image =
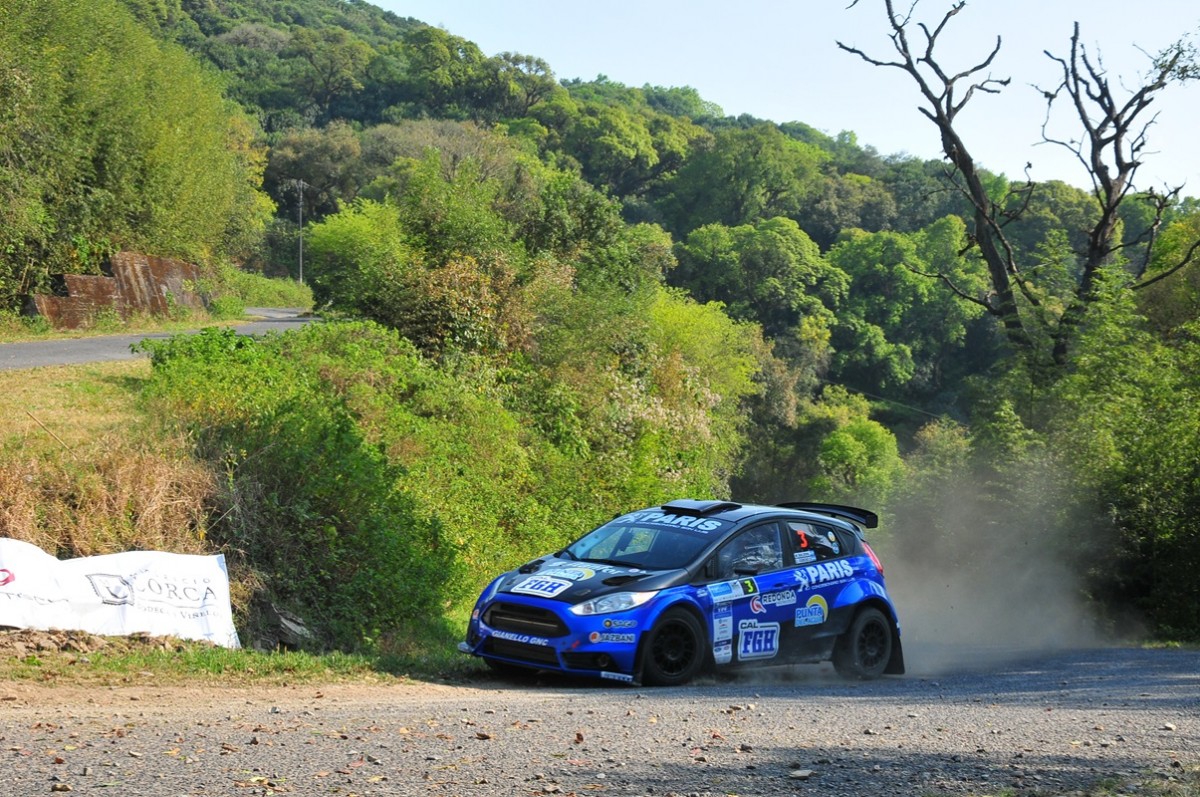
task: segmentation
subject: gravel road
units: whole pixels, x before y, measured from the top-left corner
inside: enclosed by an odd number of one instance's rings
[[[1200,762],[1200,651],[1112,649],[1033,657],[980,671],[937,676],[907,676],[866,683],[840,682],[824,667],[799,667],[763,676],[704,681],[685,688],[647,689],[537,677],[521,681],[487,678],[472,686],[413,683],[237,689],[136,685],[88,690],[0,682],[0,736],[10,794],[33,795],[62,791],[131,795],[290,794],[313,795],[503,794],[622,795],[871,795],[990,794],[1000,790],[1062,792],[1110,777],[1137,779],[1171,775]]]
[[[36,367],[134,359],[147,355],[132,352],[130,346],[146,339],[166,339],[176,333],[134,333],[9,343],[0,343],[0,370],[25,369]],[[240,334],[259,335],[298,328],[314,320],[301,308],[246,308],[247,315],[258,319],[233,326]]]

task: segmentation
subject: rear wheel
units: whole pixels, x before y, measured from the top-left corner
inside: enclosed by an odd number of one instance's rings
[[[856,616],[847,632],[839,638],[834,650],[833,664],[837,672],[844,678],[859,680],[877,679],[885,670],[891,657],[893,641],[891,625],[883,613],[873,608],[864,608]]]
[[[700,671],[705,659],[703,644],[704,634],[699,622],[691,613],[682,609],[669,609],[659,620],[645,639],[642,655],[642,677],[647,684],[669,686],[680,685],[692,679]]]

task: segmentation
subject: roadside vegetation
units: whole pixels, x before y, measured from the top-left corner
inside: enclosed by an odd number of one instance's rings
[[[0,343],[80,337],[96,335],[150,332],[180,332],[211,324],[227,324],[244,319],[246,307],[296,308],[307,311],[313,308],[312,290],[307,286],[287,278],[273,278],[224,264],[216,268],[215,276],[196,287],[206,298],[206,311],[200,312],[179,305],[169,317],[140,314],[123,317],[112,311],[96,314],[85,328],[70,330],[57,330],[40,316],[27,315],[11,310],[0,310]]]
[[[23,295],[48,288],[53,273],[99,274],[108,253],[132,248],[200,263],[213,317],[168,319],[165,329],[211,325],[259,304],[316,307],[330,322],[252,341],[218,328],[145,345],[147,361],[0,375],[13,408],[0,419],[0,531],[65,557],[142,547],[227,554],[240,632],[255,640],[274,608],[298,614],[314,633],[313,650],[437,662],[490,575],[564,543],[613,513],[686,495],[766,502],[818,498],[879,508],[888,532],[877,542],[889,562],[909,556],[969,587],[1043,561],[1107,629],[1135,626],[1151,639],[1200,640],[1200,347],[1200,205],[1177,190],[1135,190],[1141,117],[1160,91],[1195,77],[1195,54],[1181,42],[1145,43],[1150,71],[1130,114],[1104,120],[1129,135],[1098,137],[1090,190],[993,174],[974,161],[946,113],[947,162],[884,157],[853,135],[724,114],[691,89],[558,80],[543,60],[509,52],[491,57],[452,33],[358,4],[316,0],[212,6],[133,0],[0,0],[0,340],[57,335],[16,315]],[[1125,107],[1070,49],[1058,97],[1101,84],[1100,109]],[[1013,576],[991,602],[1023,606],[1040,586]],[[142,329],[143,319],[97,318],[90,333]],[[908,74],[919,84],[960,69],[925,72],[914,61]],[[944,25],[910,28],[954,36],[953,8]],[[1137,142],[1138,152],[1105,150],[1108,141]],[[1000,86],[981,76],[975,103]]]

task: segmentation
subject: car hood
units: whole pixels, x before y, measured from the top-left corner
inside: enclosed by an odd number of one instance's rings
[[[545,557],[528,563],[502,577],[498,592],[527,595],[574,603],[621,591],[652,591],[665,588],[686,579],[687,570],[653,570],[587,561]]]

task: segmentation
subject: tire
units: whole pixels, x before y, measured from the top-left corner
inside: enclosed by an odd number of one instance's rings
[[[887,667],[893,650],[893,634],[891,625],[883,613],[877,609],[867,607],[861,610],[856,616],[849,629],[838,640],[835,646],[832,662],[839,675],[850,680],[872,680],[882,675]]]
[[[706,651],[704,647],[704,633],[698,620],[688,611],[681,609],[669,609],[662,616],[644,640],[641,659],[642,679],[646,684],[662,686],[678,686],[688,682],[700,671],[706,659]]]

